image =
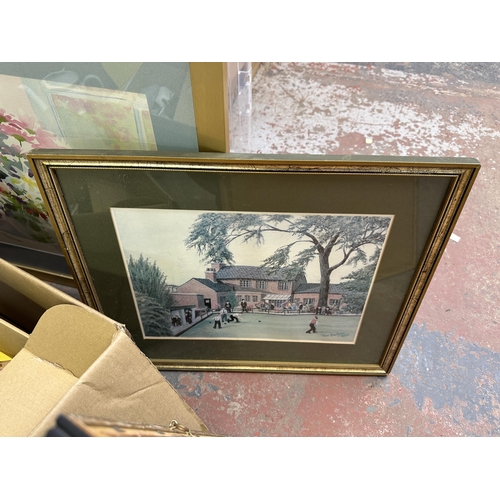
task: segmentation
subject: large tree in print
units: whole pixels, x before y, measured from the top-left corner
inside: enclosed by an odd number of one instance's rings
[[[185,242],[188,248],[194,248],[206,263],[217,262],[234,265],[234,255],[231,249],[235,244],[253,242],[259,246],[264,246],[267,233],[280,233],[288,235],[287,242],[262,261],[261,267],[270,272],[281,270],[291,279],[301,272],[314,260],[318,261],[321,279],[320,283],[319,306],[327,306],[331,272],[348,263],[354,265],[378,259],[390,224],[391,217],[351,215],[302,215],[208,212],[200,215],[191,226],[189,235]]]

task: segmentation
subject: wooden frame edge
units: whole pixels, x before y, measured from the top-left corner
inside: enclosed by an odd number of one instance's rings
[[[226,63],[220,62],[190,62],[191,83],[198,141],[198,148],[200,152],[229,152],[229,138],[228,93],[227,72]]]

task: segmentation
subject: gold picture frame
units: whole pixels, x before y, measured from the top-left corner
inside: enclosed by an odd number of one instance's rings
[[[385,375],[390,372],[481,166],[473,158],[451,158],[297,155],[246,155],[215,153],[166,155],[157,153],[38,150],[28,156],[84,302],[127,326],[139,348],[161,369],[255,371],[372,375]],[[150,290],[154,279],[162,294]],[[317,315],[318,328],[309,325]]]

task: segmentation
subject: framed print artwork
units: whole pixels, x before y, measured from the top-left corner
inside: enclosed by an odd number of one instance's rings
[[[267,371],[342,374],[384,375],[390,372],[481,165],[472,158],[379,157],[342,157],[315,155],[243,155],[216,153],[188,153],[171,156],[154,152],[91,152],[71,150],[41,150],[30,153],[29,161],[84,302],[125,325],[140,349],[161,369]]]
[[[36,148],[156,151],[155,149],[198,152],[197,131],[189,62],[178,63],[18,62],[0,62],[0,193],[0,257],[45,280],[71,286],[75,285],[27,159],[27,154]],[[198,85],[204,86],[204,63],[198,63],[197,67],[201,73]]]

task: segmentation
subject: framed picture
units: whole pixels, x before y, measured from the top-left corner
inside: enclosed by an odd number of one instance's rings
[[[118,150],[168,150],[198,152],[198,136],[193,96],[197,96],[197,108],[202,118],[212,111],[200,105],[199,87],[204,88],[204,63],[195,64],[199,73],[197,87],[192,89],[190,66],[188,62],[156,63],[40,62],[0,62],[0,194],[0,257],[45,280],[75,287],[74,282],[27,160],[27,154],[35,148]],[[203,134],[205,147],[209,147],[214,139]]]
[[[343,374],[385,375],[391,370],[479,170],[478,160],[467,158],[381,157],[338,157],[315,155],[240,155],[212,153],[182,154],[168,157],[154,152],[94,152],[40,149],[28,157],[74,277],[86,303],[127,326],[139,348],[161,369],[265,371]]]

